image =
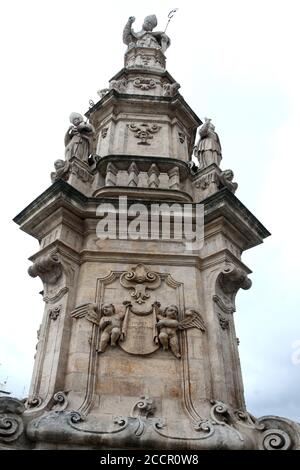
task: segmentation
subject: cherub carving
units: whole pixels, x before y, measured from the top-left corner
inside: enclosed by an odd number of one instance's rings
[[[70,163],[61,159],[59,159],[54,162],[55,172],[51,172],[51,179],[52,183],[53,183],[61,179],[66,180],[68,179],[70,167]]]
[[[228,169],[223,171],[219,177],[219,182],[220,182],[219,186],[222,187],[226,187],[234,194],[238,187],[238,184],[235,182],[233,182],[234,174],[232,170]]]
[[[175,305],[169,305],[164,311],[163,315],[157,314],[158,321],[157,326],[159,333],[158,338],[163,347],[164,351],[170,348],[175,357],[181,358],[177,330],[182,330],[192,328],[197,328],[205,333],[206,330],[204,322],[199,312],[192,308],[186,309],[184,319],[180,321],[178,319],[178,307]]]
[[[180,87],[180,84],[176,82],[171,84],[169,83],[164,83],[163,86],[163,96],[167,96],[172,97],[176,95],[177,94]]]
[[[101,317],[99,325],[100,333],[100,337],[98,349],[98,352],[104,352],[109,342],[110,342],[111,346],[116,346],[117,342],[122,336],[122,322],[126,313],[117,313],[113,304],[109,303],[102,304]]]
[[[163,316],[158,315],[159,322],[158,320],[157,326],[159,330],[159,334],[158,336],[159,340],[162,345],[164,350],[168,350],[170,346],[172,352],[177,358],[181,358],[178,339],[177,334],[177,330],[179,325],[178,316],[178,307],[175,305],[169,305],[164,311]]]

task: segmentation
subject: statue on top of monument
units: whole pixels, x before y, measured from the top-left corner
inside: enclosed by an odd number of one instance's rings
[[[171,42],[169,37],[163,32],[159,31],[152,31],[157,25],[157,19],[156,15],[148,15],[144,20],[141,31],[136,32],[132,29],[132,25],[135,21],[135,17],[131,16],[128,20],[124,28],[123,33],[123,42],[130,48],[136,46],[141,47],[158,48],[162,49],[163,54],[169,46]]]
[[[69,119],[72,125],[68,129],[65,136],[65,158],[68,162],[72,157],[76,157],[80,160],[87,163],[88,162],[88,158],[91,152],[91,141],[93,136],[94,130],[92,125],[84,121],[84,119],[82,115],[76,112],[72,112]]]
[[[198,159],[199,163],[199,169],[205,168],[213,163],[219,166],[222,158],[222,153],[220,141],[218,135],[215,131],[215,126],[211,123],[211,119],[205,118],[205,123],[200,127],[199,132],[200,137],[198,142],[194,149],[194,156]]]

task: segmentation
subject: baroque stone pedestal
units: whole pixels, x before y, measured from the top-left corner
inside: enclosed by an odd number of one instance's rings
[[[230,170],[222,171],[208,142],[206,147],[210,153],[209,166],[197,168],[191,161],[197,128],[202,123],[179,93],[179,84],[165,71],[165,57],[159,45],[160,33],[151,38],[148,30],[137,37],[147,36],[147,47],[138,42],[129,46],[125,56],[125,67],[110,82],[109,87],[100,91],[100,100],[86,114],[92,136],[90,157],[81,161],[75,153],[65,164],[60,162],[52,176],[53,184],[14,219],[21,229],[39,240],[39,250],[31,258],[30,276],[39,276],[43,284],[44,313],[40,329],[30,393],[25,405],[13,399],[0,398],[0,442],[3,447],[47,449],[96,448],[115,449],[276,449],[299,448],[299,425],[283,418],[269,417],[257,419],[248,413],[245,406],[237,340],[234,325],[235,297],[239,289],[251,288],[250,271],[241,258],[243,251],[262,243],[270,233],[234,195],[237,185]],[[182,226],[188,204],[191,226],[203,231],[201,243],[191,246],[175,231]],[[101,237],[98,232],[108,219],[117,223],[128,220],[113,236]],[[130,224],[144,207],[136,235],[130,236]],[[166,238],[162,223],[167,212],[171,232]],[[80,125],[75,123],[71,129],[80,143]],[[203,216],[201,227],[197,225],[197,215],[200,211]],[[153,223],[153,205],[158,218]],[[158,40],[156,47],[148,46]]]

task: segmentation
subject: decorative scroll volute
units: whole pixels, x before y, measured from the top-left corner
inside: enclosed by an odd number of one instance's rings
[[[138,264],[137,266],[126,272],[121,275],[120,279],[120,283],[123,287],[127,289],[131,289],[131,295],[135,300],[136,303],[140,304],[144,304],[150,297],[150,293],[147,292],[147,290],[153,290],[158,288],[161,284],[161,280],[160,275],[156,273],[148,270],[143,264]]]

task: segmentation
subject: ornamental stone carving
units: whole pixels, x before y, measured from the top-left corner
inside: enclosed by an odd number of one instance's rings
[[[54,172],[51,172],[51,179],[52,183],[53,183],[61,179],[67,181],[69,176],[70,167],[70,163],[61,159],[59,159],[54,162],[54,166],[55,170]]]
[[[55,251],[41,258],[35,262],[28,268],[28,272],[31,277],[35,277],[39,276],[42,281],[48,284],[55,284],[62,275],[62,264],[59,256],[57,252]]]
[[[241,288],[245,290],[249,289],[252,285],[252,281],[248,278],[247,274],[238,268],[233,265],[229,264],[223,270],[220,274],[218,279],[221,287],[224,293],[231,294],[235,293]]]
[[[154,79],[148,78],[138,77],[140,78],[136,78],[133,83],[134,87],[138,88],[144,91],[148,91],[148,90],[156,88],[157,85]]]
[[[24,403],[15,398],[7,397],[0,397],[0,447],[2,442],[4,444],[9,444],[15,441],[23,434],[24,428],[23,420],[22,416],[25,410]]]
[[[148,290],[152,290],[156,289],[160,286],[161,282],[160,276],[156,273],[148,270],[143,264],[139,264],[135,267],[131,268],[131,271],[128,271],[122,274],[120,278],[120,284],[127,289],[131,289],[131,296],[138,304],[142,304],[150,298],[150,293],[149,295]]]
[[[103,88],[105,89],[101,89],[97,91],[98,96],[99,94],[100,100],[108,93],[109,93],[110,89],[108,88]]]
[[[222,172],[220,176],[219,174],[219,186],[220,188],[225,187],[229,189],[232,193],[235,193],[238,187],[238,184],[235,182],[233,182],[234,174],[232,170],[228,169],[223,171]]]
[[[50,319],[55,321],[58,317],[61,311],[62,306],[60,305],[55,307],[54,307],[49,310],[49,317]]]
[[[120,93],[124,93],[126,91],[128,82],[124,77],[123,79],[117,80],[111,80],[109,85],[109,89],[112,90],[114,90]]]
[[[133,132],[135,137],[139,140],[138,145],[152,145],[148,141],[152,139],[153,139],[153,134],[156,134],[161,128],[162,127],[155,124],[151,124],[143,123],[138,125],[133,123],[128,125],[129,130]]]
[[[116,312],[114,305],[110,303],[104,303],[101,309],[101,317],[99,325],[100,335],[99,345],[97,349],[100,352],[104,352],[109,344],[114,347],[121,338],[122,340],[122,322],[125,316],[125,312],[120,313]]]
[[[157,327],[159,331],[158,338],[164,350],[170,349],[176,358],[181,358],[178,338],[177,333],[178,330],[183,330],[191,328],[197,328],[203,332],[207,331],[206,330],[202,317],[196,310],[191,308],[186,310],[184,319],[180,321],[178,320],[179,312],[177,305],[170,305],[165,308],[163,315],[157,315],[158,320]]]
[[[164,83],[163,86],[163,96],[171,97],[175,96],[178,92],[179,88],[181,87],[179,83],[176,82],[171,84],[169,83]]]
[[[182,132],[178,132],[178,135],[180,143],[182,143],[182,145],[185,141],[185,134]]]

